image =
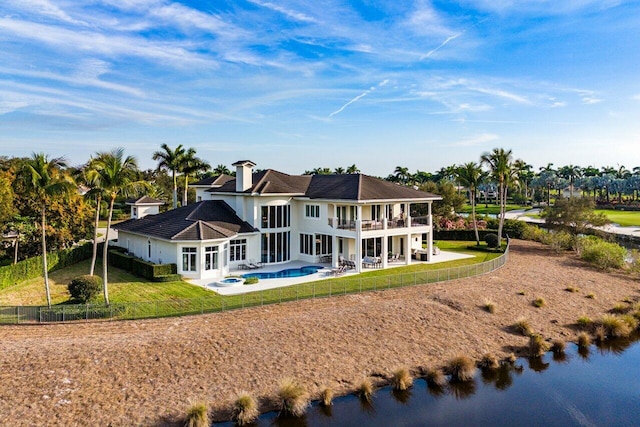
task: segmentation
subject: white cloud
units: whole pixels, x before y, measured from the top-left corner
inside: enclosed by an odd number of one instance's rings
[[[358,101],[370,93],[376,90],[376,86],[369,87],[370,88],[341,106],[338,110],[336,110],[329,114],[329,118],[330,118],[342,112],[349,106]],[[387,85],[389,81],[387,78],[378,84],[377,87],[383,87]]]
[[[292,10],[271,2],[265,2],[257,0],[248,0],[249,2],[257,5],[280,13],[292,19],[302,22],[313,23],[317,23],[317,20],[303,13]]]
[[[584,96],[582,99],[583,104],[591,105],[592,104],[596,104],[601,102],[604,100],[595,97],[589,96]]]
[[[23,10],[29,13],[34,13],[56,19],[63,22],[79,25],[86,25],[85,22],[75,19],[70,16],[63,10],[48,0],[8,0],[7,3],[21,10]]]
[[[484,133],[479,135],[460,140],[451,144],[452,146],[469,147],[482,145],[486,143],[494,141],[499,139],[498,135],[490,133]]]

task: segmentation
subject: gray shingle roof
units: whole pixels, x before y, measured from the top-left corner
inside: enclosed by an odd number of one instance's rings
[[[132,219],[116,224],[113,229],[169,240],[205,240],[227,238],[239,233],[245,233],[257,231],[251,225],[239,218],[230,206],[222,201],[211,200],[200,202],[155,215],[149,215],[141,219]]]
[[[160,200],[152,198],[148,196],[143,196],[139,198],[127,200],[125,203],[129,205],[134,205],[134,204],[138,205],[143,204],[160,205],[164,205],[164,202]]]
[[[359,201],[366,200],[430,199],[440,199],[440,196],[389,182],[382,179],[360,174],[306,175],[291,175],[268,169],[253,174],[252,185],[245,193],[255,193],[263,195],[272,194],[291,194],[308,197],[314,199],[349,200]],[[226,192],[235,193],[235,179],[227,182],[219,188],[206,190],[212,192]]]
[[[222,175],[212,176],[193,183],[189,185],[193,186],[218,186],[223,184],[230,180],[235,180],[235,177],[224,174],[220,174]]]

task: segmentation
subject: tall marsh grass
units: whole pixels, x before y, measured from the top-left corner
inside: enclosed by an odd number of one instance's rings
[[[209,418],[207,405],[203,402],[199,402],[194,404],[188,409],[184,426],[187,427],[209,427],[211,423]]]
[[[259,414],[258,406],[256,400],[249,394],[243,391],[237,398],[234,403],[233,412],[232,417],[238,426],[244,426],[253,423],[257,418]]]
[[[474,361],[468,357],[460,355],[454,358],[449,361],[446,367],[447,374],[449,374],[451,378],[451,381],[458,382],[464,382],[473,380],[476,371],[476,367]]]
[[[298,417],[302,416],[306,411],[309,404],[309,395],[304,387],[290,378],[285,378],[280,383],[278,391],[278,397],[280,409],[282,414]]]
[[[393,389],[399,391],[405,391],[409,389],[413,384],[413,379],[408,369],[406,368],[401,368],[394,371],[391,382]]]

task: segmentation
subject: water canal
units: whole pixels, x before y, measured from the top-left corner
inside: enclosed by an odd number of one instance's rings
[[[640,426],[640,343],[622,340],[591,348],[589,352],[579,353],[575,344],[568,344],[566,356],[558,359],[550,353],[539,359],[519,359],[514,366],[505,366],[494,372],[478,372],[474,382],[455,386],[449,385],[441,389],[428,386],[424,380],[416,380],[412,389],[404,393],[393,392],[388,386],[377,391],[369,405],[353,395],[336,398],[330,408],[322,408],[315,402],[302,419],[281,419],[276,412],[263,414],[255,425],[264,426],[310,427],[317,426],[515,426]],[[230,427],[234,423],[221,424]]]

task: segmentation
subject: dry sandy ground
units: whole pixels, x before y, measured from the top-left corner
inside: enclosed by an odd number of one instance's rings
[[[569,255],[559,256],[537,243],[513,241],[509,263],[499,271],[483,276],[440,284],[307,301],[200,316],[142,321],[32,326],[0,326],[0,425],[171,425],[183,415],[191,402],[205,400],[213,409],[214,418],[221,419],[239,391],[247,391],[260,398],[264,410],[282,377],[292,377],[304,383],[314,394],[327,385],[345,393],[367,375],[388,375],[398,367],[440,366],[456,355],[465,354],[478,358],[488,351],[502,357],[527,345],[527,339],[511,332],[509,326],[523,315],[543,337],[575,340],[576,332],[572,325],[581,314],[596,318],[627,297],[640,300],[640,282],[632,277],[595,271]],[[498,311],[492,315],[481,308],[486,299],[493,301]],[[530,303],[539,296],[548,302],[544,308],[536,308]],[[581,288],[576,294],[565,291],[567,285]],[[585,297],[594,292],[596,299]]]

